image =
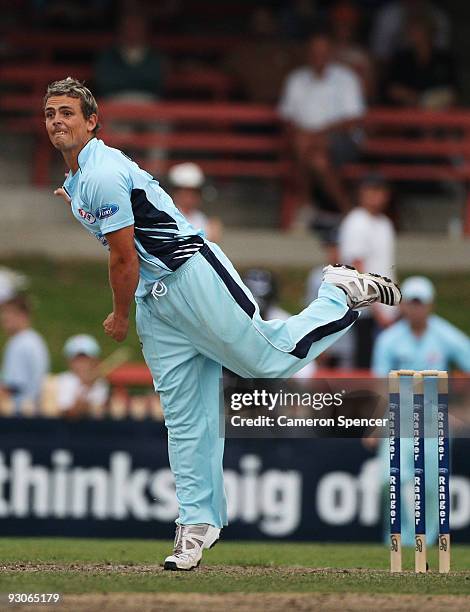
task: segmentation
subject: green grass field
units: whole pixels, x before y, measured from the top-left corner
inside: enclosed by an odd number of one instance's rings
[[[452,552],[452,574],[438,575],[435,548],[429,552],[431,572],[426,575],[415,575],[412,571],[412,551],[406,550],[403,575],[391,575],[388,571],[389,553],[384,545],[284,543],[224,542],[205,554],[203,565],[196,571],[187,573],[162,571],[161,562],[171,549],[172,542],[125,540],[44,539],[2,538],[0,542],[0,611],[5,610],[1,594],[11,592],[76,594],[77,599],[65,606],[66,611],[150,611],[167,609],[173,612],[208,610],[268,610],[272,612],[291,610],[379,610],[419,610],[425,607],[427,612],[470,609],[470,546],[454,546]],[[61,351],[66,338],[75,333],[90,333],[96,336],[103,348],[104,357],[116,349],[116,344],[102,332],[101,323],[112,307],[105,263],[65,262],[29,258],[0,261],[28,276],[34,301],[36,327],[44,334],[51,351],[53,372],[65,367]],[[437,312],[470,334],[470,311],[461,306],[470,300],[470,286],[464,274],[432,275],[438,292]],[[301,308],[307,270],[276,270],[280,280],[282,306],[294,313]],[[132,349],[132,360],[142,360],[137,337],[133,327],[125,344]],[[180,600],[162,600],[163,594],[177,594]],[[218,601],[202,599],[216,594],[224,597]],[[108,599],[119,594],[127,594],[127,600]],[[250,594],[263,599],[246,600]],[[57,609],[40,606],[41,610]],[[0,347],[4,339],[0,334]]]
[[[218,593],[242,592],[246,593],[303,592],[334,593],[388,593],[440,595],[470,595],[470,546],[454,546],[452,553],[452,574],[440,576],[436,570],[436,549],[429,552],[431,572],[426,575],[416,575],[409,570],[397,576],[388,573],[388,551],[384,545],[288,543],[223,542],[205,554],[203,565],[193,572],[163,572],[161,566],[162,560],[171,548],[171,542],[130,540],[39,539],[0,538],[0,592],[54,592],[69,593],[112,592],[169,593],[173,592]],[[412,568],[412,551],[407,550],[404,560],[405,567]]]

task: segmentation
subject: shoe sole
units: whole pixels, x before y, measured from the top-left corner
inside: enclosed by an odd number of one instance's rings
[[[164,566],[164,570],[175,571],[190,571],[199,567],[200,563],[200,560],[196,565],[189,568],[185,568],[179,567],[177,566],[176,562],[165,562]]]

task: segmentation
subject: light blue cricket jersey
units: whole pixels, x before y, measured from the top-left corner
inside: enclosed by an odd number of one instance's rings
[[[408,322],[403,320],[396,323],[379,335],[374,348],[372,363],[372,367],[375,374],[381,376],[387,376],[390,370],[403,369],[425,370],[430,369],[446,370],[451,362],[455,364],[463,371],[470,371],[470,339],[461,331],[444,319],[436,315],[431,315],[428,320],[427,328],[423,335],[417,337],[412,331]]]
[[[149,292],[155,282],[161,280],[178,268],[204,245],[204,235],[202,230],[196,230],[175,206],[170,196],[162,189],[154,178],[117,149],[109,147],[101,140],[93,138],[81,150],[78,157],[79,170],[74,174],[70,171],[64,183],[64,188],[72,200],[72,211],[77,220],[106,247],[106,234],[134,224],[134,240],[140,263],[140,280],[135,296],[142,297]]]

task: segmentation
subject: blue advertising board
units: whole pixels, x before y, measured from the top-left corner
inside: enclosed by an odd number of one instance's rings
[[[0,424],[0,536],[49,536],[169,538],[173,536],[177,509],[173,479],[168,463],[165,425],[154,421],[112,420],[87,420],[72,422],[43,419],[1,419]],[[231,439],[226,441],[225,468],[225,484],[228,497],[230,526],[223,532],[226,539],[265,539],[319,541],[381,541],[385,515],[383,505],[387,499],[387,492],[379,476],[380,468],[377,458],[356,439]],[[468,469],[468,439],[457,439],[453,445],[452,505],[451,526],[454,541],[470,541],[470,475]]]

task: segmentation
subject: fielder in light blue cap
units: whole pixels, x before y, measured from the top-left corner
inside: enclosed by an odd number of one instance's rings
[[[403,299],[401,306],[403,318],[380,334],[375,345],[373,355],[373,370],[376,375],[386,377],[391,370],[447,370],[452,362],[464,372],[470,372],[470,339],[461,331],[444,319],[432,313],[435,296],[435,287],[428,278],[421,276],[414,276],[406,279],[401,286]],[[437,476],[438,476],[436,415],[437,395],[436,379],[425,379],[425,394],[427,398],[425,407],[426,421],[425,455],[426,483],[426,541],[432,545],[438,538],[438,521]],[[414,476],[413,443],[411,426],[412,412],[412,379],[405,379],[400,382],[403,386],[401,416],[402,445],[401,450],[401,474],[403,494],[402,523],[402,543],[406,546],[414,546],[414,531],[413,480]],[[383,440],[380,449],[382,482],[384,487],[388,486],[389,472],[389,440]],[[388,530],[388,512],[385,521]],[[387,531],[384,538],[388,541],[389,535]]]
[[[324,279],[317,299],[299,314],[284,320],[263,321],[252,295],[220,248],[189,224],[154,178],[117,150],[109,147],[96,138],[98,108],[91,92],[79,82],[69,78],[49,85],[44,105],[47,132],[52,143],[62,154],[70,170],[63,187],[55,191],[70,203],[73,214],[88,231],[109,248],[109,275],[113,296],[113,311],[104,322],[105,332],[119,342],[124,340],[128,330],[130,305],[135,296],[137,303],[137,329],[142,342],[144,357],[151,371],[162,402],[168,434],[170,464],[175,478],[179,512],[174,552],[165,561],[165,569],[188,570],[199,565],[203,550],[214,544],[227,520],[222,464],[224,442],[219,435],[219,383],[222,365],[243,377],[288,377],[306,365],[349,329],[359,315],[356,309],[378,302],[394,305],[400,302],[400,290],[391,280],[341,266],[325,268]]]

